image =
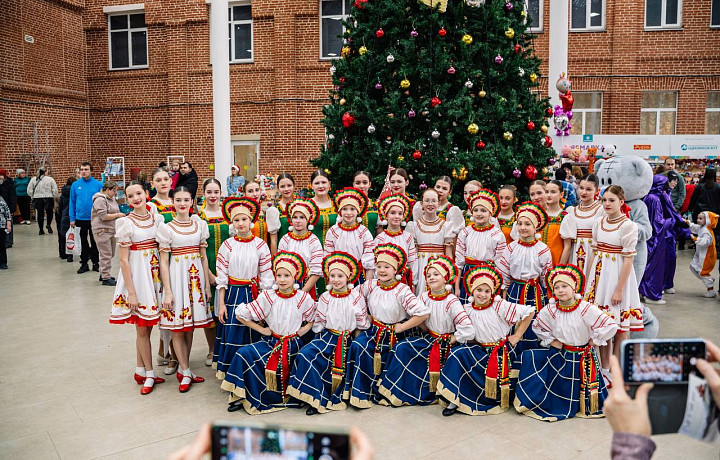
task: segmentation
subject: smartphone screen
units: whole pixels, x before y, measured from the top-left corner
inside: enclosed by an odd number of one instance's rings
[[[688,383],[690,372],[695,372],[695,366],[697,358],[705,358],[706,354],[705,342],[700,339],[663,340],[654,339],[652,340],[628,340],[623,343],[623,375],[626,383],[638,383],[651,382],[661,384],[667,384]]]
[[[340,431],[330,432],[331,430],[310,431],[294,428],[274,426],[242,426],[230,424],[215,424],[212,430],[212,460],[349,460],[350,447],[348,434]]]

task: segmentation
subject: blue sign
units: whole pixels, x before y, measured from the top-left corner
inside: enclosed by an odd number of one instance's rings
[[[583,137],[583,142],[585,143],[589,143],[593,142],[593,135],[591,134],[584,134]]]

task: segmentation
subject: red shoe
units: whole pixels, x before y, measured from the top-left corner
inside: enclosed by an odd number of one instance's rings
[[[145,381],[146,377],[144,376],[142,376],[136,373],[134,373],[134,379],[138,385],[143,385]]]
[[[163,378],[159,377],[155,377],[155,381],[154,384],[159,384],[164,383],[167,381]]]
[[[182,382],[179,386],[179,392],[182,393],[188,392],[190,388],[192,385],[192,380],[187,384],[182,384]]]
[[[165,381],[165,379],[157,377],[156,377],[152,379],[153,381],[153,385],[149,386],[145,386],[143,383],[143,385],[140,392],[141,395],[145,395],[149,394],[153,391],[154,387],[154,385],[162,383],[166,382]]]
[[[199,376],[193,375],[192,378],[192,383],[199,383],[206,382],[204,378]],[[176,376],[176,377],[179,383],[181,382],[183,378],[183,374],[177,371]]]

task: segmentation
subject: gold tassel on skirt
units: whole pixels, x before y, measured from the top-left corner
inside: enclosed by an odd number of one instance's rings
[[[510,388],[509,384],[504,384],[502,385],[501,386],[501,408],[505,409],[510,407]]]
[[[437,388],[437,385],[439,381],[440,376],[440,372],[430,372],[430,376],[429,391],[432,392],[436,392]]]
[[[376,351],[373,356],[373,367],[374,375],[380,375],[382,370],[382,364],[381,353],[378,351]]]
[[[579,413],[583,414],[587,414],[586,409],[586,401],[585,401],[587,394],[586,396],[586,392],[583,388],[580,393],[579,402]]]
[[[599,393],[597,388],[594,388],[590,390],[590,414],[587,415],[589,415],[596,414],[599,410]]]
[[[270,391],[278,391],[277,373],[274,371],[266,369],[265,371],[266,385],[267,389]]]
[[[331,392],[334,393],[338,387],[339,387],[343,380],[343,376],[341,375],[334,374],[332,375],[331,386]]]
[[[485,394],[486,398],[495,400],[497,397],[497,378],[488,377],[486,374],[485,383]]]

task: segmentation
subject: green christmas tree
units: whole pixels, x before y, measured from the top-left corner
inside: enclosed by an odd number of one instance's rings
[[[345,25],[343,55],[331,68],[334,86],[330,102],[323,110],[327,141],[314,165],[328,171],[336,185],[349,184],[356,170],[367,170],[376,184],[382,184],[389,166],[404,168],[411,174],[414,188],[423,183],[431,186],[439,175],[451,175],[461,181],[478,179],[487,187],[495,188],[509,182],[525,189],[534,176],[540,177],[553,153],[547,131],[547,117],[552,114],[548,101],[540,97],[538,89],[539,59],[532,55],[531,36],[526,30],[529,19],[520,0],[355,0]]]

